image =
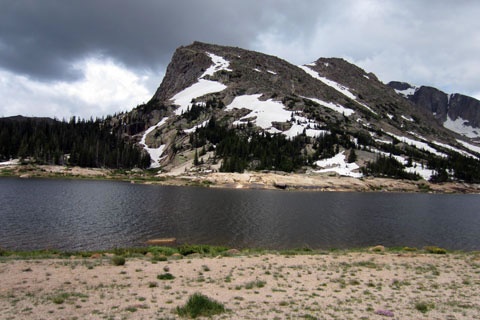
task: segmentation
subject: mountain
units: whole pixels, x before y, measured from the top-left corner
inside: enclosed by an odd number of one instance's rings
[[[457,93],[453,94],[448,94],[435,88],[426,86],[417,87],[407,83],[394,81],[387,84],[396,90],[396,92],[408,99],[422,109],[432,114],[437,121],[445,127],[457,133],[470,138],[480,138],[480,101],[474,98]]]
[[[461,95],[446,96],[440,91],[426,87],[416,88],[404,83],[384,84],[374,75],[342,59],[334,58],[320,58],[314,62],[298,66],[274,56],[238,48],[196,42],[175,51],[162,82],[150,101],[135,108],[131,111],[77,125],[77,121],[61,124],[55,123],[54,144],[44,137],[42,126],[35,125],[35,130],[11,124],[18,121],[10,120],[8,129],[0,121],[0,160],[40,154],[43,162],[52,162],[59,158],[70,164],[116,167],[150,167],[159,172],[171,174],[192,174],[214,172],[273,171],[346,176],[359,178],[370,176],[443,182],[449,180],[480,183],[480,146],[468,137],[451,130],[450,122],[467,120],[469,125],[477,127],[476,110],[478,101]],[[71,130],[75,131],[70,142],[60,140]],[[16,145],[9,144],[10,137],[15,137]],[[35,133],[26,138],[19,133]],[[65,156],[71,153],[77,156],[72,159]],[[102,138],[95,144],[95,135]],[[68,145],[75,142],[76,149]]]
[[[449,179],[480,181],[480,174],[473,172],[479,168],[480,147],[468,138],[451,131],[440,122],[442,106],[434,107],[430,104],[416,102],[426,100],[428,95],[417,96],[415,101],[397,92],[411,89],[414,97],[427,89],[416,90],[407,84],[396,83],[384,84],[374,75],[342,59],[334,58],[321,58],[312,63],[298,66],[273,56],[238,48],[196,42],[175,51],[162,82],[151,100],[130,112],[113,118],[123,131],[147,151],[152,159],[152,166],[167,172],[194,172],[260,170],[267,170],[337,174],[356,177],[368,175],[413,179],[421,178],[442,181]],[[452,119],[466,119],[469,110],[465,111],[460,102],[469,100],[460,95],[452,95],[444,113]],[[471,109],[476,109],[472,102],[468,102]]]

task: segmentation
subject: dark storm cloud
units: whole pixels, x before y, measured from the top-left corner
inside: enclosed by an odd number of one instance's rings
[[[480,2],[475,0],[437,0],[433,1],[403,0],[241,0],[0,0],[0,97],[5,98],[0,108],[0,116],[22,113],[39,115],[78,114],[88,117],[98,107],[97,114],[113,113],[146,100],[154,93],[175,49],[197,40],[205,42],[236,46],[272,54],[297,64],[309,63],[320,57],[342,57],[377,75],[381,81],[401,80],[420,85],[431,85],[450,93],[457,92],[480,97]],[[114,101],[108,96],[127,97]],[[71,93],[67,102],[63,96],[66,92]],[[99,73],[102,64],[109,67]],[[102,95],[105,88],[109,95]]]
[[[113,58],[129,68],[144,68],[149,69],[164,68],[176,47],[188,44],[195,40],[247,47],[253,42],[260,30],[269,30],[281,33],[287,37],[291,33],[302,34],[305,25],[300,26],[294,22],[303,17],[304,23],[314,20],[307,16],[310,1],[291,7],[292,1],[262,1],[260,5],[255,1],[169,1],[147,0],[138,1],[116,0],[91,0],[75,1],[53,0],[2,0],[0,14],[0,67],[41,80],[55,79],[71,80],[81,76],[81,70],[74,70],[71,63],[94,54]],[[294,18],[286,19],[286,12]]]

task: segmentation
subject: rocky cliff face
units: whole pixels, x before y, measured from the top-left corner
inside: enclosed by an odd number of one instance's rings
[[[303,66],[296,66],[276,57],[243,49],[196,42],[188,46],[177,48],[160,86],[150,102],[112,120],[131,130],[129,136],[138,141],[153,158],[152,165],[166,171],[201,171],[216,170],[227,163],[235,163],[232,167],[250,170],[288,168],[297,171],[335,172],[342,175],[361,176],[361,171],[380,156],[395,156],[407,172],[419,173],[431,157],[446,158],[451,151],[476,159],[478,152],[458,141],[459,137],[438,123],[443,114],[456,118],[474,113],[476,103],[459,95],[447,96],[426,86],[419,89],[400,83],[383,84],[375,76],[342,59],[324,58]],[[292,162],[276,153],[269,143],[276,143],[278,150],[290,150]],[[426,179],[435,174],[435,169],[421,173]],[[268,157],[279,157],[274,164],[267,161]],[[413,93],[405,98],[398,91]],[[460,105],[469,105],[469,111],[463,110]],[[268,151],[263,152],[257,143]]]
[[[460,94],[448,94],[435,88],[426,86],[414,87],[407,83],[397,82],[390,82],[388,85],[396,90],[400,94],[420,108],[432,114],[436,120],[447,128],[455,132],[471,138],[480,138],[480,101],[471,97]]]

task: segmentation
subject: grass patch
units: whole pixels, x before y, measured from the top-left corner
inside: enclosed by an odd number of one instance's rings
[[[116,256],[112,257],[112,264],[116,266],[120,266],[125,265],[125,257],[121,256]]]
[[[226,312],[223,304],[211,299],[206,296],[199,293],[195,293],[189,297],[188,301],[184,306],[176,308],[176,312],[179,316],[195,318],[201,316],[209,317]]]
[[[446,254],[448,250],[434,246],[426,246],[423,248],[427,253],[440,254]]]
[[[161,274],[157,275],[157,279],[162,280],[172,280],[176,278],[170,273],[163,273],[165,274]]]
[[[430,310],[434,308],[434,304],[433,303],[429,303],[421,301],[415,303],[415,309],[421,312],[422,313],[426,313]]]

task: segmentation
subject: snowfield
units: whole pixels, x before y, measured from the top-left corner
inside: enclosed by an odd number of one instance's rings
[[[161,145],[160,147],[156,148],[151,148],[146,145],[146,138],[148,134],[149,134],[156,129],[162,126],[168,119],[169,118],[164,118],[161,120],[155,125],[147,129],[142,137],[140,143],[149,154],[152,161],[151,168],[157,168],[160,166],[159,162],[160,160],[166,145]]]
[[[0,162],[0,166],[2,166],[17,165],[21,162],[20,161],[19,159],[15,159],[11,160],[2,162]]]
[[[470,138],[479,138],[480,136],[480,129],[476,128],[473,127],[468,125],[468,121],[463,119],[459,116],[456,120],[452,120],[447,114],[447,119],[443,124],[444,127],[459,134],[463,135]]]
[[[456,140],[457,142],[461,144],[466,148],[472,151],[480,154],[480,147],[473,145],[461,140],[457,139]]]
[[[352,172],[360,167],[355,163],[347,163],[345,160],[346,156],[344,154],[344,150],[333,157],[332,158],[320,160],[314,163],[318,166],[324,169],[314,171],[320,173],[331,172],[335,172],[342,176],[347,176],[357,178],[364,176],[359,172]]]
[[[299,66],[301,69],[314,78],[321,81],[325,84],[331,87],[353,100],[356,100],[356,96],[350,92],[348,88],[336,82],[320,76],[317,72],[306,66]]]
[[[200,77],[197,82],[193,84],[189,87],[181,91],[172,97],[173,103],[180,106],[175,111],[175,115],[180,115],[188,110],[192,105],[191,101],[204,95],[222,91],[228,87],[217,81],[202,79],[206,76],[212,76],[216,72],[221,70],[232,71],[229,67],[229,62],[223,58],[214,54],[207,52],[206,54],[210,57],[213,63]]]
[[[328,102],[323,101],[319,99],[306,97],[301,97],[310,100],[318,104],[335,111],[339,113],[343,114],[346,116],[351,116],[355,111],[351,109],[338,105],[334,103]]]
[[[206,126],[210,120],[207,120],[203,122],[202,123],[197,125],[192,128],[188,129],[185,129],[184,132],[188,134],[191,133],[195,132],[198,128],[201,128]]]
[[[264,129],[268,129],[272,127],[272,122],[285,122],[291,119],[292,112],[284,109],[284,105],[280,102],[269,99],[265,101],[258,100],[263,94],[256,94],[252,95],[244,95],[235,97],[231,104],[226,107],[227,112],[236,109],[240,109],[244,108],[252,111],[233,124],[238,124],[242,123],[241,120],[246,120],[246,119],[255,117],[257,118],[251,122]]]
[[[437,145],[446,149],[448,149],[458,153],[464,156],[479,159],[478,157],[469,153],[465,151],[454,147],[447,144],[442,143],[437,141],[432,141],[433,144]]]
[[[223,70],[231,72],[234,70],[229,69],[229,61],[225,60],[223,57],[207,52],[206,53],[211,59],[213,63],[213,65],[208,68],[202,75],[200,78],[204,78],[206,76],[213,76],[213,74],[219,71]]]
[[[226,107],[225,111],[231,111],[235,109],[247,109],[252,111],[249,114],[234,122],[234,125],[244,124],[248,119],[252,119],[251,122],[268,132],[273,133],[281,133],[285,135],[290,139],[301,134],[305,131],[306,135],[313,137],[317,137],[328,132],[327,131],[315,129],[316,123],[313,121],[301,116],[295,115],[290,111],[286,110],[284,105],[280,102],[269,99],[265,101],[259,100],[262,94],[255,94],[253,95],[244,95],[235,97],[231,104]],[[283,132],[273,127],[273,122],[287,122],[293,120],[292,126],[290,129]]]
[[[410,117],[407,117],[403,115],[401,115],[401,119],[402,118],[407,121],[412,122],[414,122],[414,119]]]
[[[414,162],[412,162],[412,166],[408,167],[407,168],[408,160],[401,156],[395,155],[381,151],[380,151],[376,149],[372,148],[369,150],[375,153],[383,155],[387,157],[392,157],[405,166],[405,171],[409,173],[416,173],[420,176],[425,180],[430,180],[431,178],[435,173],[435,171],[422,166],[422,164]]]
[[[219,82],[209,80],[201,79],[189,87],[181,91],[175,95],[172,99],[174,104],[181,106],[175,110],[175,115],[180,115],[188,110],[192,105],[191,100],[200,97],[207,94],[223,91],[227,86]]]
[[[415,92],[420,88],[416,86],[411,87],[413,88],[409,88],[404,90],[400,90],[394,89],[396,93],[405,97],[407,97],[415,94]]]
[[[429,146],[427,143],[411,139],[406,137],[400,136],[394,134],[389,132],[384,132],[387,134],[393,137],[402,142],[413,146],[417,148],[417,149],[424,150],[441,157],[447,157],[447,155],[438,151],[435,149]]]
[[[378,115],[375,111],[365,104],[361,102],[358,101],[356,96],[352,93],[350,92],[349,88],[346,87],[334,81],[321,76],[315,71],[310,68],[306,65],[302,65],[304,66],[297,66],[306,72],[308,74],[314,78],[321,81],[325,84],[329,86],[351,99],[371,112],[376,115]],[[326,66],[328,66],[328,63],[326,63]]]

